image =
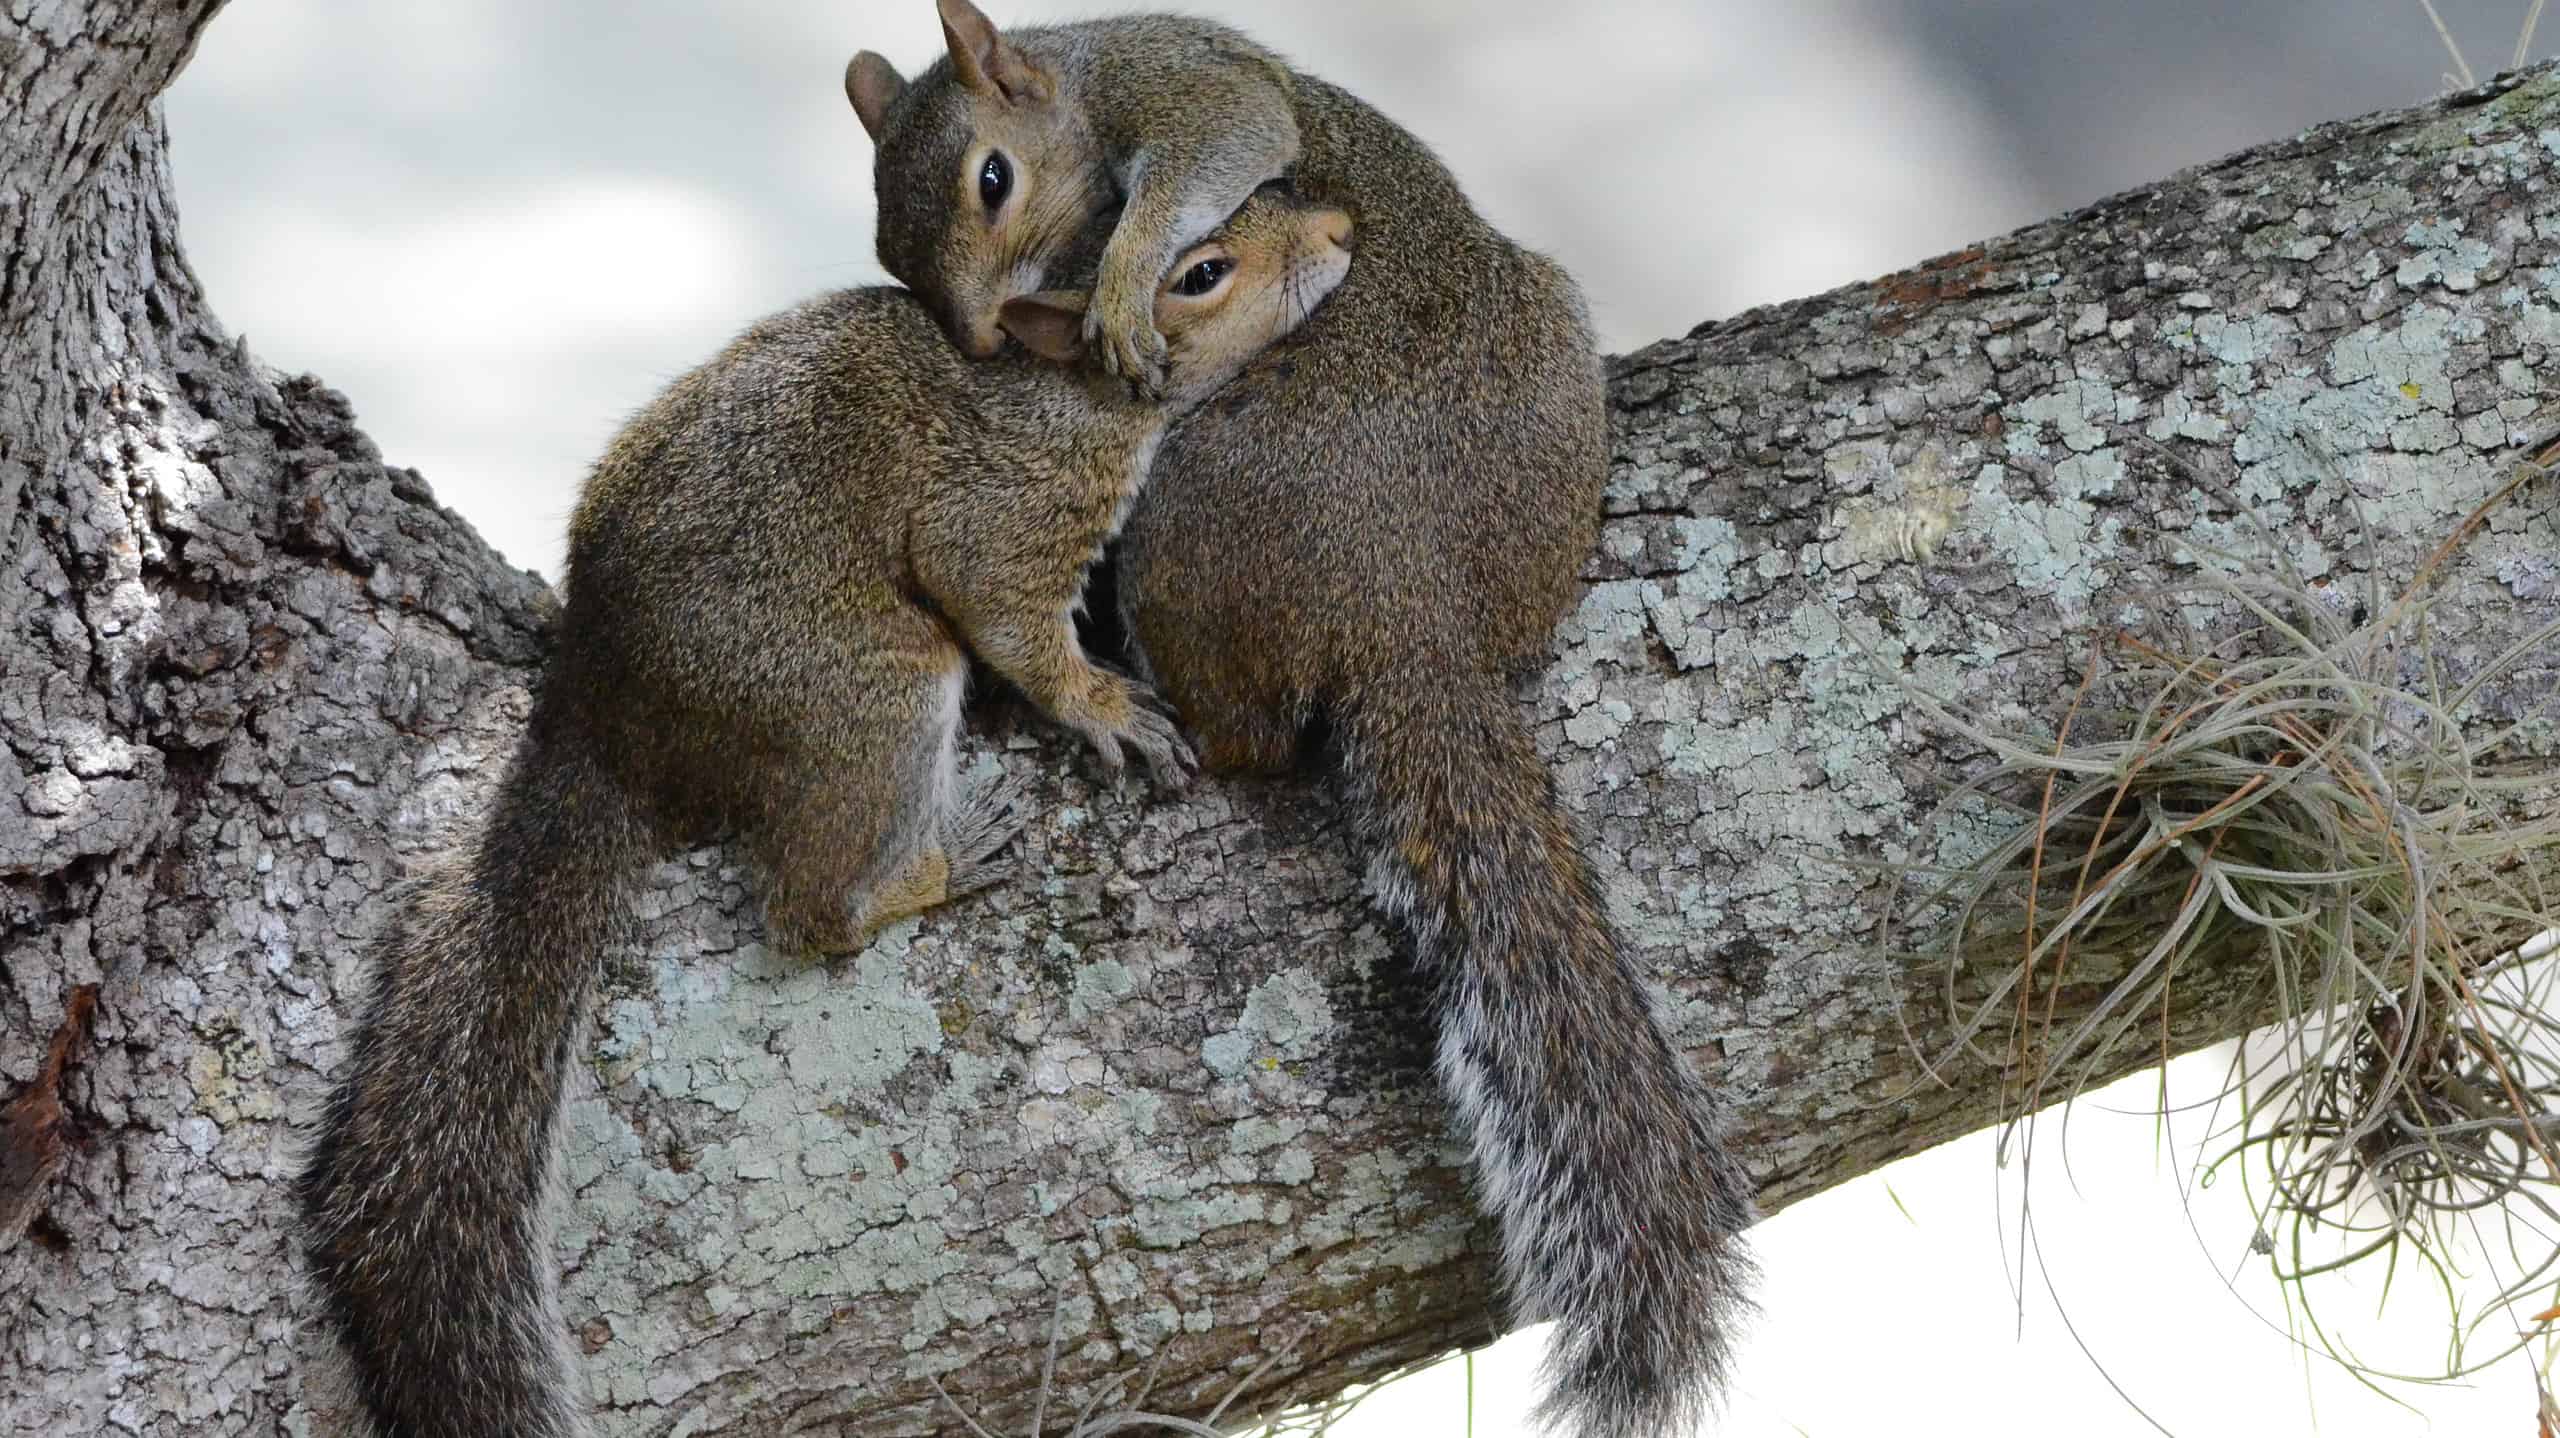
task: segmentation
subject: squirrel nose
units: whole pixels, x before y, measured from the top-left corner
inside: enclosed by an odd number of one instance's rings
[[[1318,224],[1318,232],[1324,240],[1339,249],[1349,250],[1355,227],[1352,219],[1346,212],[1332,211],[1321,217]]]
[[[973,324],[954,335],[954,340],[965,355],[972,360],[985,360],[993,357],[1001,350],[1005,338],[1001,329],[991,322]]]

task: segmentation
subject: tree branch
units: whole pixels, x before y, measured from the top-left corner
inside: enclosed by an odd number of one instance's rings
[[[1613,364],[1617,457],[1604,545],[1531,706],[1634,954],[1664,976],[1679,1034],[1731,1104],[1740,1142],[1776,1206],[1998,1117],[2005,1075],[1976,1065],[1923,1084],[1948,1017],[1871,947],[1887,889],[1873,862],[1913,856],[1935,798],[1978,759],[1867,660],[1871,650],[1965,713],[2048,730],[2071,696],[2093,632],[2182,571],[2178,539],[2251,549],[2245,502],[2315,579],[2396,589],[2492,486],[2495,458],[2539,415],[2541,373],[2560,334],[2560,77],[2547,69],[2416,110],[2323,128],[1882,281],[1716,323]],[[650,885],[645,938],[613,959],[588,1088],[570,1110],[564,1296],[609,1433],[935,1432],[934,1377],[1000,1432],[1027,1419],[1054,1300],[1063,1296],[1062,1403],[1171,1346],[1151,1408],[1196,1414],[1272,1349],[1290,1346],[1253,1401],[1310,1397],[1492,1331],[1481,1232],[1427,1067],[1426,999],[1358,894],[1360,863],[1319,785],[1209,784],[1174,802],[1099,793],[1069,745],[1001,705],[979,717],[980,755],[1039,784],[1025,879],[893,932],[861,957],[818,970],[768,956],[739,876],[715,850],[670,859]],[[59,1088],[79,1132],[46,1220],[61,1242],[0,1250],[0,1335],[24,1376],[0,1396],[0,1429],[275,1433],[301,1398],[288,1259],[288,1121],[316,1101],[397,875],[474,814],[521,717],[548,597],[372,449],[337,395],[252,364],[209,315],[178,255],[155,113],[135,103],[79,181],[46,189],[16,172],[78,170],[13,130],[0,188],[38,197],[5,222],[42,231],[10,268],[0,511],[23,584],[0,591],[0,785],[22,797],[0,820],[0,1075],[32,1082],[75,985],[99,984],[95,1040]],[[2548,499],[2501,510],[2447,562],[2434,650],[2450,670],[2475,667],[2560,611]],[[119,70],[73,64],[108,28],[0,62],[1,85],[102,87],[73,110],[157,92],[212,7],[129,5],[142,49]],[[2164,1042],[2182,1050],[2243,1031],[2271,1012],[2245,954],[2226,954],[2180,983]],[[2542,651],[2476,699],[2480,733],[2546,710],[2560,655]],[[2158,1057],[2157,1030],[2106,1058],[2112,1072]]]

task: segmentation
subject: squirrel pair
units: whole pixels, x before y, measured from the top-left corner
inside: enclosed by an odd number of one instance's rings
[[[1029,354],[976,364],[958,354],[917,297],[892,287],[834,292],[761,322],[656,398],[623,429],[587,478],[571,524],[565,604],[529,722],[475,843],[420,883],[373,952],[373,988],[298,1182],[309,1274],[353,1392],[379,1438],[566,1438],[586,1428],[564,1343],[546,1204],[565,1074],[583,1037],[605,950],[626,927],[629,889],[647,863],[685,841],[727,832],[753,863],[776,941],[811,951],[859,948],[880,927],[991,881],[1016,824],[1003,786],[962,793],[953,749],[971,653],[1092,744],[1113,770],[1132,749],[1162,778],[1181,778],[1191,754],[1141,686],[1090,664],[1073,628],[1084,575],[1131,506],[1168,422],[1305,319],[1349,270],[1349,217],[1273,188],[1167,265],[1148,318],[1168,343],[1163,402],[1136,399],[1120,380],[1063,363],[1082,356],[1083,296],[1050,291],[1007,297],[992,317]],[[1106,196],[1055,196],[1080,226]]]
[[[1543,1418],[1588,1435],[1668,1438],[1698,1424],[1723,1375],[1746,1280],[1750,1182],[1721,1144],[1710,1098],[1665,1034],[1505,681],[1539,660],[1595,540],[1609,448],[1601,375],[1582,299],[1569,275],[1494,231],[1423,144],[1368,105],[1216,23],[1156,15],[1001,31],[967,0],[938,0],[948,52],[911,80],[867,51],[847,68],[846,92],[874,144],[881,261],[914,297],[836,298],[766,324],[644,412],[601,463],[575,523],[560,649],[487,835],[458,872],[431,883],[380,949],[380,980],[303,1186],[315,1275],[382,1438],[574,1434],[541,1202],[560,1084],[619,905],[620,876],[679,829],[730,826],[764,859],[775,912],[826,933],[830,894],[865,894],[844,935],[977,881],[1006,830],[1000,802],[953,796],[944,764],[961,642],[1021,657],[1044,677],[1020,681],[1071,726],[1179,768],[1181,742],[1137,703],[1078,711],[1065,696],[1107,687],[1076,651],[1058,586],[1122,517],[1116,575],[1125,627],[1213,771],[1291,769],[1311,720],[1325,719],[1351,802],[1375,848],[1372,883],[1442,987],[1437,1067],[1469,1135],[1517,1317],[1558,1322]],[[1033,533],[960,524],[980,602],[1016,605],[981,634],[889,560],[859,583],[811,593],[808,576],[896,548],[837,492],[888,490],[923,515],[924,470],[1049,478],[1086,507],[1063,525],[1052,493]],[[1296,332],[1269,352],[1226,346],[1234,376],[1213,384],[1166,292],[1192,282],[1194,241],[1292,215],[1291,261],[1257,271]],[[1078,473],[1052,422],[1019,422],[1045,388],[1060,414],[1117,413],[1116,383],[1180,410],[1106,481]],[[1005,335],[1054,357],[1089,342],[1096,374],[1075,383],[998,354]],[[1039,304],[1040,286],[1099,258],[1090,305]],[[898,317],[875,350],[844,338],[863,315]],[[846,738],[847,717],[904,704],[874,735]],[[818,778],[869,798],[810,811]],[[1358,262],[1324,257],[1356,223]],[[508,1080],[457,1094],[452,1075]],[[921,457],[889,437],[928,435]]]
[[[1162,338],[1146,324],[1143,298],[1169,258],[1273,177],[1357,220],[1359,263],[1307,327],[1171,426],[1118,544],[1117,593],[1144,668],[1193,733],[1208,769],[1267,773],[1293,767],[1310,720],[1324,718],[1351,802],[1374,846],[1373,883],[1440,984],[1439,1076],[1470,1133],[1480,1194],[1501,1225],[1501,1272],[1518,1318],[1558,1323],[1541,1418],[1594,1438],[1662,1438],[1695,1430],[1722,1381],[1751,1266],[1738,1236],[1753,1218],[1749,1179],[1724,1149],[1709,1096],[1664,1032],[1643,979],[1618,948],[1598,884],[1504,681],[1539,660],[1596,539],[1609,452],[1603,383],[1582,297],[1568,274],[1490,227],[1424,144],[1368,105],[1221,24],[1154,14],[1002,31],[968,0],[938,0],[948,53],[911,81],[867,51],[848,66],[847,91],[874,143],[882,264],[937,307],[956,344],[982,354],[997,314],[1078,242],[1020,197],[1090,190],[1099,171],[1124,201],[1106,242],[1086,327],[1105,368],[1150,386],[1161,372]]]

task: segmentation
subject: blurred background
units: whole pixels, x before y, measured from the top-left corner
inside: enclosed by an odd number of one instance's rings
[[[627,414],[750,320],[818,289],[874,282],[869,147],[839,88],[851,52],[878,48],[912,74],[940,45],[930,0],[438,0],[256,0],[224,11],[167,101],[186,242],[218,313],[270,365],[316,372],[351,396],[367,431],[517,562],[556,576],[562,526],[585,466]],[[2426,99],[2455,66],[2421,0],[2146,0],[2115,4],[1982,0],[1219,0],[1182,7],[1227,19],[1369,99],[1435,145],[1493,221],[1581,276],[1609,349],[1622,351],[1741,309],[1868,278],[2321,121]],[[1757,1231],[1770,1282],[1722,1434],[2535,1434],[2533,1370],[2513,1362],[2461,1387],[2366,1389],[2289,1339],[2285,1303],[2247,1251],[2255,1227],[2232,1182],[2180,1198],[2208,1114],[2159,1121],[2153,1080],[2089,1100],[2042,1140],[2032,1233],[1986,1137],[1950,1145],[1787,1210]],[[1477,1433],[1523,1432],[1537,1333],[1374,1397],[1338,1433]],[[2445,1362],[2444,1304],[2413,1280],[2377,1319],[2378,1280],[2321,1311],[2375,1365],[2431,1370]],[[2535,0],[2437,0],[2443,24],[2481,77],[2506,65]],[[982,0],[1000,23],[1070,18],[1097,6]],[[2211,1092],[2218,1061],[2206,1055],[2172,1072],[2185,1098]]]

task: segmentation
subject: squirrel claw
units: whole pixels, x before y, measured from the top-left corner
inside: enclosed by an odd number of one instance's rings
[[[1141,706],[1137,711],[1128,739],[1146,765],[1154,782],[1168,791],[1180,791],[1197,772],[1197,758],[1171,717],[1151,707]]]
[[[1117,788],[1126,770],[1126,760],[1120,744],[1121,736],[1108,730],[1088,732],[1086,736],[1109,787]]]
[[[1165,339],[1154,327],[1150,316],[1141,313],[1129,318],[1106,318],[1107,306],[1097,306],[1086,315],[1085,334],[1106,374],[1123,379],[1138,398],[1150,400],[1162,397],[1170,360]]]
[[[1183,739],[1174,718],[1156,706],[1153,693],[1139,686],[1131,686],[1127,719],[1073,724],[1077,732],[1090,744],[1111,789],[1123,789],[1127,771],[1127,749],[1134,749],[1157,785],[1168,790],[1180,790],[1197,770],[1197,757]]]
[[[1028,817],[1021,812],[1028,793],[1025,783],[1009,775],[1001,775],[968,796],[943,825],[942,841],[949,866],[946,896],[955,898],[990,885],[1016,865],[998,858],[1025,826]]]

